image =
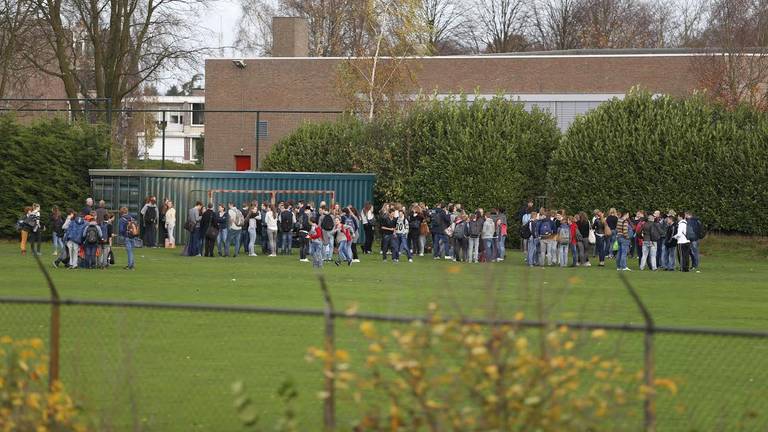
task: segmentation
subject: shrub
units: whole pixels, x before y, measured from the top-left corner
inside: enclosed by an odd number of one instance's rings
[[[666,96],[654,97],[647,92],[632,90],[624,100],[613,100],[577,119],[568,130],[561,144],[553,154],[549,169],[549,190],[551,199],[558,205],[572,211],[611,207],[631,209],[659,209],[692,210],[711,228],[757,234],[768,234],[768,222],[764,218],[768,201],[768,116],[745,106],[731,112],[706,102],[701,96],[681,99]]]
[[[14,226],[22,212],[23,206],[38,202],[46,214],[52,205],[57,205],[64,211],[66,207],[80,205],[89,193],[90,183],[88,169],[106,166],[106,151],[108,147],[108,137],[97,129],[86,124],[70,123],[60,119],[41,120],[27,126],[18,123],[12,115],[1,115],[0,123],[0,170],[3,174],[3,186],[0,191],[0,235],[11,236],[16,234]],[[45,216],[41,222],[47,224]]]
[[[264,169],[278,171],[345,172],[371,172],[376,174],[375,197],[377,201],[426,202],[444,201],[461,202],[469,206],[498,207],[516,207],[526,196],[543,193],[547,184],[541,180],[546,171],[547,161],[559,138],[559,133],[552,116],[536,109],[527,113],[522,105],[498,97],[488,101],[478,100],[472,103],[457,98],[416,104],[411,110],[401,116],[384,117],[367,124],[350,117],[336,123],[305,125],[275,145],[264,162]]]
[[[49,389],[46,381],[48,357],[42,353],[43,343],[41,339],[16,340],[4,335],[0,340],[0,430],[79,432],[88,430],[73,400],[65,391],[61,383],[57,382]]]

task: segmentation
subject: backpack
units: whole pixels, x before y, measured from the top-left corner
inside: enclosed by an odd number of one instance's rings
[[[478,220],[473,221],[469,222],[469,233],[470,237],[476,238],[480,236],[482,232],[482,221],[478,219]]]
[[[558,231],[558,243],[562,245],[566,245],[570,243],[571,238],[570,233],[570,226],[566,224],[561,224],[561,225]]]
[[[280,215],[280,227],[282,232],[290,232],[292,229],[292,213],[288,210],[283,210]]]
[[[454,225],[453,234],[453,238],[458,239],[464,239],[466,235],[466,233],[465,226],[466,222],[462,222]]]
[[[698,239],[697,232],[697,225],[699,225],[692,220],[688,220],[686,226],[686,234],[685,232],[686,238],[690,241],[695,241]]]
[[[526,223],[520,226],[520,236],[521,238],[526,240],[530,238],[533,234],[529,223]]]
[[[334,225],[332,217],[327,214],[323,216],[321,223],[321,229],[326,231],[330,231],[333,229]]]
[[[144,221],[146,225],[153,225],[156,223],[157,219],[157,211],[156,207],[149,206],[146,210],[144,216]]]
[[[139,234],[139,228],[135,221],[136,220],[131,219],[127,222],[126,229],[126,233],[129,238],[137,237]]]
[[[234,225],[238,227],[243,227],[244,223],[244,218],[241,211],[238,209],[234,209],[235,211]]]
[[[542,237],[546,237],[552,235],[553,231],[553,224],[552,220],[548,219],[544,219],[540,224],[539,229],[539,235]]]
[[[85,243],[89,245],[94,245],[99,243],[100,237],[96,226],[91,225],[86,228],[85,236],[84,239]]]

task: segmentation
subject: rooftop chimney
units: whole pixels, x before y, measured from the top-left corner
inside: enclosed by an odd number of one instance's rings
[[[295,17],[273,17],[272,22],[273,45],[272,54],[273,57],[307,57],[309,37],[308,32],[308,23],[305,18]]]

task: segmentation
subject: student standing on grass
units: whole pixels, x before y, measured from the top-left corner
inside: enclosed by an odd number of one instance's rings
[[[684,272],[688,272],[690,264],[690,256],[691,252],[690,241],[687,236],[688,231],[686,218],[684,213],[681,212],[678,216],[677,229],[675,236],[677,243],[680,261],[681,271]]]
[[[82,242],[85,249],[85,268],[92,269],[96,267],[96,252],[103,235],[101,228],[97,223],[96,218],[95,211],[90,215],[86,215],[84,219],[87,223],[82,235]]]
[[[496,245],[497,255],[496,260],[502,262],[505,258],[505,253],[506,251],[505,244],[507,237],[507,231],[508,225],[507,216],[504,208],[499,208],[498,210],[496,222]]]
[[[534,209],[527,218],[528,222],[521,229],[521,237],[525,240],[526,246],[526,264],[530,267],[536,266],[538,261],[538,252],[537,254],[539,240],[538,229],[538,213]]]
[[[397,216],[395,235],[397,237],[398,251],[398,258],[402,252],[405,252],[409,262],[413,263],[413,256],[410,248],[408,239],[410,231],[409,218],[403,208],[395,212]]]
[[[496,229],[495,223],[492,219],[491,214],[486,213],[484,217],[481,234],[481,238],[484,246],[484,260],[486,263],[495,261],[495,255],[494,248]]]
[[[276,205],[272,204],[268,206],[265,216],[265,223],[267,227],[267,234],[269,246],[269,257],[277,257],[277,244],[278,228],[277,211],[275,206]]]
[[[685,211],[685,217],[687,230],[686,235],[690,243],[690,248],[691,266],[694,271],[699,267],[699,241],[701,237],[702,228],[701,223],[690,211]]]
[[[563,214],[561,214],[562,219],[557,230],[557,254],[560,267],[568,267],[568,254],[571,243],[571,218],[565,218]]]
[[[65,221],[66,228],[65,235],[65,240],[67,245],[69,257],[69,268],[74,269],[78,268],[79,251],[82,243],[82,238],[86,223],[81,215],[74,215],[67,225]]]
[[[313,268],[322,268],[324,263],[323,248],[323,241],[324,235],[323,231],[317,222],[317,217],[311,219],[311,224],[309,232],[306,238],[310,241],[310,254],[312,257]]]
[[[188,210],[187,221],[185,226],[190,233],[190,238],[186,249],[188,256],[200,256],[200,246],[203,236],[200,231],[200,226],[201,210],[203,205],[201,201],[197,201],[194,207],[193,207]]]
[[[232,201],[228,205],[228,218],[229,222],[228,229],[227,252],[232,244],[234,247],[231,257],[235,258],[238,256],[240,247],[240,242],[242,238],[242,231],[244,223],[244,218],[241,212]]]
[[[204,247],[203,256],[208,257],[214,257],[213,251],[214,249],[214,244],[218,237],[219,229],[216,223],[216,216],[213,208],[213,204],[209,203],[206,209],[201,216],[200,223],[201,231],[204,237]]]
[[[108,212],[104,216],[104,221],[99,225],[102,232],[102,236],[100,240],[100,253],[97,264],[99,268],[104,269],[108,268],[110,264],[109,256],[111,252],[112,239],[113,235],[113,229],[114,217],[112,213]]]
[[[630,216],[628,211],[624,211],[620,213],[621,217],[617,221],[617,226],[616,235],[618,243],[618,250],[616,259],[617,271],[631,271],[627,265],[627,256],[630,245],[630,229],[631,229],[629,221]]]
[[[135,270],[135,260],[133,250],[135,237],[138,237],[139,233],[138,225],[134,217],[128,213],[128,209],[125,207],[121,207],[119,211],[120,216],[118,229],[119,235],[123,237],[127,256],[127,264],[125,268],[127,270]]]
[[[539,247],[540,251],[539,256],[539,265],[543,267],[546,265],[552,266],[556,263],[557,243],[556,237],[557,233],[551,212],[548,215],[546,209],[542,209],[538,229],[539,239]]]
[[[613,246],[617,239],[617,234],[616,230],[618,222],[617,210],[614,208],[610,208],[607,216],[604,221],[605,225],[610,229],[611,234],[607,240],[608,242],[604,241],[605,252],[605,256],[611,259],[615,258],[614,253]]]
[[[228,242],[228,231],[229,217],[224,204],[219,204],[217,208],[219,210],[215,213],[214,217],[219,230],[216,242],[218,254],[219,257],[228,257],[229,254],[227,240]]]
[[[158,209],[156,203],[156,196],[149,196],[140,212],[141,216],[142,214],[144,229],[144,246],[153,248],[157,247],[157,235]]]
[[[73,220],[77,217],[77,213],[73,209],[69,209],[61,227],[61,237],[64,247],[59,253],[56,259],[53,263],[54,267],[58,268],[59,264],[64,263],[65,267],[69,267],[70,263],[69,256],[68,237],[67,232]]]
[[[603,212],[599,210],[595,210],[595,217],[592,224],[592,228],[595,234],[595,250],[598,255],[599,262],[598,266],[604,266],[608,247],[604,244],[610,241],[610,235],[605,235],[611,230],[607,226]]]
[[[676,251],[677,241],[675,236],[677,228],[677,223],[676,225],[674,213],[670,211],[665,219],[665,223],[663,227],[665,232],[665,236],[663,257],[665,271],[674,271],[675,269]]]
[[[256,203],[252,203],[248,211],[246,218],[248,229],[249,236],[248,251],[248,255],[252,257],[256,257],[257,255],[255,251],[257,236],[258,223],[260,218],[260,214]]]
[[[175,235],[176,215],[176,211],[174,205],[172,201],[168,200],[166,203],[166,209],[164,219],[165,230],[167,234],[169,248],[175,248]]]
[[[653,271],[657,271],[657,263],[656,259],[657,255],[657,246],[662,234],[662,228],[656,221],[655,217],[651,215],[642,227],[642,238],[643,238],[641,259],[640,266],[641,271],[645,269],[646,263],[650,260],[649,268]]]
[[[577,253],[579,258],[577,265],[588,267],[592,266],[589,260],[589,241],[590,225],[587,214],[581,211],[578,215],[578,219],[576,223],[577,232],[576,245]]]
[[[374,237],[374,233],[375,217],[372,204],[370,202],[366,202],[361,213],[361,224],[362,222],[365,237],[362,249],[364,254],[371,254]]]
[[[64,220],[58,206],[53,206],[51,210],[51,215],[49,221],[49,225],[51,230],[53,249],[54,249],[52,255],[58,256],[65,248],[63,240],[63,228]]]
[[[280,208],[279,219],[279,228],[281,240],[281,255],[289,255],[292,250],[293,228],[296,222],[295,216],[289,205],[285,205]]]
[[[408,222],[409,230],[407,238],[408,247],[410,250],[411,254],[418,254],[420,250],[419,245],[419,240],[421,224],[424,219],[423,215],[419,206],[414,203],[409,210],[408,216]]]
[[[382,259],[386,262],[388,249],[392,254],[392,261],[397,263],[398,259],[397,240],[395,233],[397,222],[395,216],[395,209],[388,207],[387,213],[382,216],[380,223],[382,239]]]
[[[310,205],[306,205],[300,208],[300,212],[297,218],[298,228],[298,239],[300,242],[300,247],[299,262],[309,262],[308,257],[310,253],[310,242],[309,235],[311,234],[312,224],[311,222],[312,218],[312,211]]]

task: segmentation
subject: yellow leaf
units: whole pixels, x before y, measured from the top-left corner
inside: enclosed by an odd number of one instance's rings
[[[43,343],[42,339],[38,338],[34,338],[30,340],[30,346],[35,349],[40,349],[43,347]]]
[[[345,314],[349,316],[357,314],[358,309],[359,305],[357,302],[352,302],[354,303],[351,303],[347,309],[346,308]]]
[[[654,382],[655,385],[661,387],[665,388],[670,391],[673,395],[676,395],[678,390],[676,383],[673,380],[660,378],[662,379],[656,379]]]
[[[11,337],[7,336],[3,336],[1,337],[0,338],[0,343],[5,344],[10,344],[14,341],[13,340]]]
[[[519,321],[523,320],[525,316],[524,312],[520,311],[517,311],[514,316],[514,320]]]
[[[335,354],[336,359],[342,362],[348,362],[350,357],[348,352],[345,350],[337,350]]]
[[[376,331],[375,327],[372,322],[368,321],[366,321],[360,324],[360,330],[366,338],[375,338],[377,334]]]
[[[516,349],[519,351],[524,351],[526,350],[528,346],[528,342],[526,338],[524,337],[519,337],[515,342]]]
[[[606,335],[606,333],[604,329],[596,329],[591,332],[591,337],[594,338],[604,338]]]

